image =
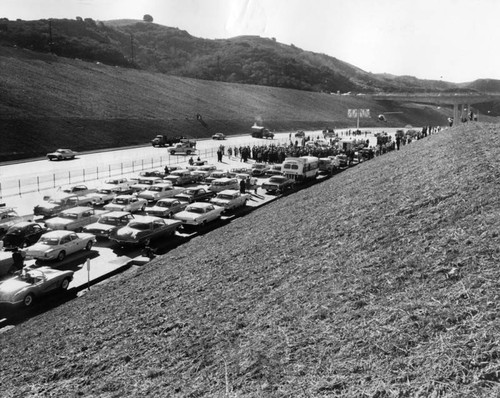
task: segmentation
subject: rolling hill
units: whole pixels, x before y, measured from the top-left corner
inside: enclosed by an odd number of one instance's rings
[[[385,126],[377,118],[378,114],[391,111],[404,112],[390,117],[387,125],[393,126],[416,125],[443,125],[452,111],[428,105],[400,104],[387,101],[373,101],[359,96],[343,96],[281,88],[245,84],[218,82],[174,76],[93,62],[87,62],[19,48],[0,46],[0,84],[2,88],[0,106],[0,127],[3,132],[0,160],[6,160],[42,156],[58,147],[68,147],[79,151],[147,143],[156,134],[186,135],[193,138],[209,136],[215,132],[230,134],[250,134],[250,126],[256,121],[263,122],[269,129],[281,131],[350,127],[355,127],[355,120],[347,118],[347,110],[354,108],[371,109],[371,118],[361,120],[361,126]],[[201,114],[208,127],[201,126],[196,117]]]

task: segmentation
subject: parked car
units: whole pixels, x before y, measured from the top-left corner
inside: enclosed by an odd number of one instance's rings
[[[87,186],[88,185],[82,184],[76,184],[74,185],[70,185],[62,186],[58,187],[56,191],[55,190],[54,195],[65,195],[63,194],[69,195],[84,196],[90,193],[92,193],[96,191],[96,189],[92,189]],[[47,200],[50,196],[45,195],[43,200]]]
[[[3,277],[2,278],[7,275],[12,275],[18,270],[14,265],[14,260],[12,254],[12,252],[8,251],[0,251],[0,277]]]
[[[159,200],[154,206],[147,209],[147,214],[150,215],[160,217],[172,218],[173,215],[185,209],[188,203],[175,198],[165,198]]]
[[[235,190],[231,189],[232,190],[225,190],[218,193],[216,197],[211,199],[210,202],[211,203],[218,206],[223,207],[225,211],[233,210],[239,207],[245,206],[247,202],[251,195],[245,194],[241,194],[239,190]]]
[[[130,212],[118,211],[112,211],[101,216],[96,223],[90,224],[84,227],[83,232],[92,234],[96,236],[96,238],[109,238],[112,232],[127,225],[131,221],[135,218]]]
[[[13,207],[0,207],[0,237],[2,237],[12,225],[22,221],[26,221],[26,217],[19,215]]]
[[[217,194],[215,192],[209,191],[204,188],[200,187],[194,188],[188,188],[183,192],[173,197],[181,201],[190,203],[204,201],[209,200]]]
[[[80,231],[87,225],[97,221],[99,217],[99,213],[94,208],[77,206],[63,211],[56,217],[46,220],[45,223],[46,227],[51,230],[63,230]]]
[[[90,251],[96,240],[94,235],[86,233],[76,233],[71,231],[59,230],[44,233],[40,238],[37,243],[25,249],[26,256],[40,260],[53,260],[62,261],[66,256],[82,250],[86,250]]]
[[[213,180],[208,188],[210,191],[215,193],[231,189],[239,189],[239,183],[237,179],[235,178],[229,178],[225,177],[227,178],[222,178]]]
[[[164,182],[162,178],[157,176],[152,176],[154,177],[140,177],[137,182],[137,183],[133,184],[131,187],[134,192],[140,192],[145,190],[151,186],[158,183]]]
[[[295,134],[295,137],[300,138],[304,138],[305,136],[305,132],[301,130],[299,132],[298,130]]]
[[[124,177],[117,177],[113,178],[110,178],[105,180],[103,185],[102,188],[108,188],[113,189],[121,187],[124,188],[129,188],[132,184],[132,182],[128,179]]]
[[[45,295],[58,290],[63,291],[68,289],[70,283],[73,279],[74,271],[68,270],[59,270],[46,266],[35,269],[24,270],[20,274],[3,282],[0,286],[0,304],[20,305],[27,307],[33,306],[34,301]]]
[[[129,192],[131,192],[130,188],[124,188],[118,187],[112,188],[102,187],[97,189],[97,191],[93,194],[95,198],[95,205],[100,206],[106,204],[110,202],[118,195],[118,190],[124,193]],[[128,190],[126,191],[121,191],[122,190]]]
[[[119,195],[114,198],[111,203],[108,204],[103,207],[105,210],[114,211],[126,211],[132,213],[138,211],[145,211],[147,204],[147,200],[142,198],[138,198],[135,194],[130,194],[128,195]]]
[[[295,181],[284,176],[273,176],[263,182],[261,188],[268,192],[276,193],[278,194],[294,188]]]
[[[62,196],[53,197],[41,204],[34,207],[33,211],[35,216],[43,216],[44,218],[56,216],[57,215],[64,210],[74,207],[79,206],[91,206],[95,203],[95,198],[87,196],[64,195]]]
[[[48,152],[46,156],[50,161],[55,160],[61,160],[74,159],[77,154],[77,152],[73,151],[70,149],[58,149],[53,152],[49,153]]]
[[[217,140],[223,140],[227,137],[222,133],[217,133],[213,135],[212,134],[212,139]]]
[[[242,173],[246,174],[251,175],[252,171],[252,169],[247,167],[238,167],[230,169],[230,173],[231,177],[235,177],[238,174],[242,174]]]
[[[263,174],[268,177],[275,175],[283,175],[282,164],[272,164],[274,165],[270,165],[270,168]]]
[[[174,188],[170,182],[166,183],[161,183],[155,184],[147,189],[139,193],[137,197],[147,200],[148,203],[153,203],[162,198],[172,197],[177,194],[181,193],[185,190],[181,188]]]
[[[23,248],[31,245],[37,242],[43,233],[47,232],[45,228],[41,225],[39,223],[27,221],[28,222],[19,222],[9,227],[3,239],[4,247],[6,249],[12,249],[15,247],[19,247]]]
[[[197,177],[193,176],[191,171],[187,170],[175,170],[165,177],[164,176],[164,181],[168,181],[169,182],[173,185],[181,186],[183,185],[195,183],[197,181]]]
[[[222,213],[225,209],[223,207],[217,206],[211,203],[206,203],[196,202],[188,205],[185,210],[174,215],[174,219],[181,221],[184,226],[203,226],[210,222],[221,218]]]
[[[266,171],[270,169],[270,168],[271,167],[266,164],[260,163],[256,163],[252,165],[252,168],[251,175],[255,177],[264,176]]]
[[[231,176],[227,170],[221,170],[215,169],[217,170],[212,171],[209,176],[206,177],[204,182],[208,184],[210,184],[213,180],[223,178],[227,178]]]
[[[138,216],[129,222],[127,226],[123,227],[112,232],[109,238],[121,245],[143,245],[148,244],[150,240],[165,236],[173,235],[177,229],[181,224],[181,222],[177,220],[166,220],[160,217],[148,216]]]
[[[45,266],[34,269],[24,270],[18,275],[3,282],[0,286],[0,304],[21,305],[25,307],[29,307],[33,304],[35,300],[45,295],[58,290],[63,291],[68,289],[70,283],[73,279],[74,271],[68,270],[59,270]]]
[[[200,170],[193,170],[191,173],[197,183],[201,183],[206,181],[204,180],[210,175],[210,171]]]

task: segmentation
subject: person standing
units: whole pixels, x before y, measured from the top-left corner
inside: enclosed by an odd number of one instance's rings
[[[245,194],[246,190],[246,183],[244,179],[241,179],[240,182],[240,192],[241,194]]]
[[[24,252],[20,250],[19,249],[18,247],[14,247],[12,255],[13,263],[14,268],[18,271],[22,270],[24,266],[24,262],[25,256]]]

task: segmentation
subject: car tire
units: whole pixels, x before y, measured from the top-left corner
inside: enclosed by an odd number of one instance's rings
[[[31,307],[33,305],[34,301],[34,295],[30,293],[31,294],[26,295],[23,300],[23,306],[26,308]]]
[[[175,151],[171,150],[173,151],[170,151],[171,156],[172,155],[175,155]]]
[[[90,251],[92,248],[93,244],[92,240],[89,240],[87,244],[86,245],[85,250]]]
[[[61,287],[60,285],[61,290],[65,290],[64,291],[68,290],[69,285],[70,281],[70,279],[69,278],[65,278],[61,283]]]
[[[63,160],[64,159],[60,156],[58,156],[57,159],[59,161]]]
[[[146,208],[146,204],[143,204],[142,208],[141,206],[141,211],[144,212],[145,212]]]
[[[63,261],[66,256],[66,255],[65,251],[61,251],[58,255],[57,257],[57,261]]]

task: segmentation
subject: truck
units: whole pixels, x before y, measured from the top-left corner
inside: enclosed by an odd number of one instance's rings
[[[189,155],[195,152],[196,150],[196,142],[197,141],[193,140],[186,139],[168,148],[169,153],[173,155],[178,154],[182,154]]]
[[[270,132],[268,129],[261,126],[259,126],[255,123],[251,128],[252,132],[251,135],[255,138],[268,138],[273,139],[274,137],[274,133]]]
[[[155,147],[162,147],[171,146],[182,141],[183,139],[187,138],[183,136],[178,136],[170,137],[166,135],[162,135],[160,134],[155,136],[151,141],[152,146]]]

